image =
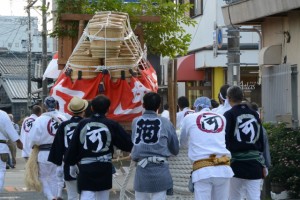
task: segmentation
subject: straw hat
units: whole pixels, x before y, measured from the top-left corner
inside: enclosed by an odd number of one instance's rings
[[[69,103],[68,106],[68,110],[73,113],[75,114],[83,112],[85,109],[86,111],[86,109],[88,105],[88,101],[77,97],[73,97]]]

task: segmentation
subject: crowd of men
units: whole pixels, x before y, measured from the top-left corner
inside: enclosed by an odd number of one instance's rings
[[[143,98],[144,113],[132,121],[131,134],[126,132],[120,124],[105,117],[112,101],[103,95],[99,95],[89,102],[77,97],[73,97],[67,106],[70,116],[57,110],[58,103],[51,95],[44,100],[43,108],[37,105],[32,107],[32,114],[23,120],[20,138],[5,112],[0,111],[0,189],[3,189],[5,170],[8,150],[7,141],[16,142],[16,146],[22,150],[22,155],[28,162],[26,167],[36,164],[38,165],[38,180],[41,184],[43,193],[48,200],[62,200],[62,191],[65,184],[69,200],[109,200],[109,192],[112,187],[112,176],[115,171],[112,161],[114,152],[114,146],[123,151],[130,152],[131,159],[136,162],[136,170],[134,181],[135,199],[142,200],[165,200],[173,187],[173,181],[169,168],[168,157],[177,155],[181,148],[188,148],[188,156],[192,163],[191,176],[192,189],[196,200],[240,200],[244,198],[248,200],[259,200],[262,180],[267,174],[267,169],[270,164],[267,138],[255,106],[244,101],[243,92],[240,87],[225,85],[220,88],[219,98],[220,106],[212,108],[216,102],[203,96],[196,99],[191,109],[188,98],[182,97],[178,98],[178,108],[176,126],[174,126],[169,119],[168,105],[165,105],[163,114],[159,116],[158,111],[162,102],[159,94],[152,92],[145,94]],[[176,133],[176,129],[180,131],[179,139]],[[33,157],[34,151],[37,156]]]

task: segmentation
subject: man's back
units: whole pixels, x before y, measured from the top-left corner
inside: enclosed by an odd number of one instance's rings
[[[181,131],[181,142],[180,140],[181,145],[187,144],[187,136],[189,136],[189,157],[192,161],[196,161],[200,159],[204,159],[208,157],[213,154],[220,156],[226,155],[226,156],[230,157],[230,152],[226,149],[225,142],[225,135],[226,119],[221,115],[217,114],[213,112],[208,109],[208,110],[203,109],[201,112],[194,113],[189,115],[185,117],[182,124],[183,124]]]
[[[245,179],[261,179],[263,176],[263,167],[264,163],[261,159],[262,157],[261,152],[263,152],[263,133],[261,124],[257,113],[244,104],[239,104],[234,106],[233,106],[231,110],[227,111],[224,115],[227,121],[226,132],[226,145],[232,154],[231,166],[235,174],[235,177]]]

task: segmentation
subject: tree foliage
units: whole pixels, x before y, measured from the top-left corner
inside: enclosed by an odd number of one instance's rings
[[[57,11],[58,19],[54,30],[51,36],[54,37],[68,36],[75,37],[78,29],[78,22],[68,22],[68,25],[62,26],[59,22],[60,15],[63,13],[90,14],[94,14],[98,11],[112,11],[125,12],[129,14],[133,30],[139,22],[136,20],[135,16],[140,16],[144,15],[153,16],[160,16],[161,20],[159,23],[150,22],[144,23],[142,25],[144,33],[144,38],[149,52],[160,55],[172,57],[179,55],[185,55],[187,52],[189,44],[191,40],[191,34],[186,33],[182,25],[189,26],[194,26],[196,22],[189,17],[186,13],[188,13],[192,5],[188,3],[180,4],[176,4],[172,1],[162,0],[140,0],[139,3],[125,3],[121,0],[56,0],[58,6]]]

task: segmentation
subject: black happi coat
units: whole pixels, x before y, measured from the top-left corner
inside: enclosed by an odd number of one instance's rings
[[[223,114],[226,119],[226,133],[225,137],[226,141],[226,147],[232,154],[237,153],[241,153],[251,151],[256,151],[263,152],[263,130],[261,122],[257,113],[251,109],[245,104],[239,104],[232,107],[232,108]],[[239,160],[231,163],[231,166],[235,175],[234,177],[245,179],[259,179],[263,178],[263,167],[261,163],[256,160]]]
[[[73,135],[74,131],[78,124],[83,118],[79,116],[74,116],[69,120],[65,121],[60,124],[57,131],[49,154],[48,161],[49,161],[57,165],[61,165],[63,163],[62,162],[64,155],[65,157],[66,151],[70,145],[70,142]],[[64,179],[67,181],[76,180],[76,179],[70,176],[70,166],[66,164],[64,166]]]
[[[116,122],[105,117],[105,115],[95,114],[90,118],[85,119],[80,122],[75,130],[68,150],[65,157],[65,163],[71,165],[79,163],[82,158],[87,158],[96,157],[113,154],[113,145],[124,151],[130,152],[133,145],[129,134]],[[79,191],[85,190],[90,191],[98,191],[107,190],[112,188],[112,162],[94,162],[87,164],[79,164],[79,174],[77,178]]]

